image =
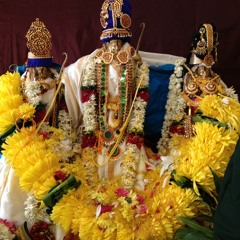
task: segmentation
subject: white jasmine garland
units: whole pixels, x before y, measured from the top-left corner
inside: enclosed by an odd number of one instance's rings
[[[137,97],[134,103],[133,110],[130,122],[129,123],[129,128],[130,132],[142,133],[143,132],[145,116],[146,109],[147,103],[145,100],[139,97]],[[138,69],[137,74],[137,78],[136,82],[138,86],[139,82],[140,80],[141,82],[139,89],[144,88],[148,88],[149,82],[149,69],[147,64],[145,63],[143,63]]]
[[[39,81],[35,80],[34,81],[26,80],[25,83],[25,87],[24,91],[28,99],[28,102],[33,105],[36,106],[40,103],[42,99],[41,94],[41,83],[40,85]]]
[[[137,164],[140,158],[140,151],[135,144],[131,144],[129,143],[128,142],[126,151],[124,153],[124,157],[123,155],[124,161],[123,167],[122,182],[123,186],[124,186],[129,189],[131,189],[134,185],[136,180],[137,168]]]
[[[84,71],[82,86],[85,87],[92,87],[90,86],[95,87],[96,85],[96,75],[95,73],[96,61],[92,60],[90,61],[86,64],[86,67]]]
[[[49,214],[47,214],[46,209],[46,207],[40,207],[40,202],[37,201],[34,195],[30,193],[24,203],[25,207],[25,213],[24,211],[25,216],[28,221],[31,227],[32,226],[37,222],[39,221],[43,221],[49,224],[51,223],[51,220]]]
[[[143,63],[140,67],[139,69],[138,67],[137,76],[137,85],[138,83],[141,79],[141,86],[140,86],[141,88],[145,86],[146,87],[148,87],[149,83],[149,69],[147,64],[145,63]]]
[[[182,119],[184,115],[184,110],[186,106],[186,104],[184,100],[181,96],[180,94],[182,90],[181,88],[181,84],[183,81],[182,73],[183,69],[183,65],[185,61],[185,59],[178,59],[175,64],[174,73],[171,75],[169,85],[169,89],[166,106],[165,105],[166,111],[166,112],[161,133],[162,133],[162,136],[157,145],[158,151],[160,155],[165,155],[167,151],[168,146],[171,135],[169,131],[169,127],[175,119],[177,121]]]
[[[57,118],[58,124],[58,134],[61,134],[62,136],[59,140],[54,142],[53,147],[53,148],[56,153],[61,159],[61,161],[65,162],[69,162],[69,159],[74,155],[75,149],[73,138],[74,137],[72,132],[71,125],[72,118],[69,113],[64,110],[60,110],[58,114],[58,120]],[[50,126],[48,122],[44,122],[41,127],[41,131],[42,133],[46,132],[50,132],[52,131]]]
[[[90,99],[89,101],[84,103],[83,106],[83,117],[84,131],[89,132],[91,132],[95,130],[97,126],[96,109],[96,100],[94,95],[91,95]]]
[[[69,136],[67,132],[64,132],[64,130],[59,128],[57,133],[55,134],[60,134],[61,136],[62,137],[58,138],[58,141],[55,141],[52,147],[52,148],[59,157],[60,158],[62,162],[68,162],[72,159],[69,158],[73,157],[74,153],[75,153],[74,144],[72,140],[70,134]]]
[[[138,97],[134,103],[134,106],[132,115],[131,119],[129,123],[129,128],[130,132],[142,133],[141,132],[143,131],[145,116],[145,112],[147,104],[146,101],[145,101],[139,97]]]
[[[71,126],[72,118],[70,114],[64,110],[60,110],[58,114],[58,127],[61,129],[69,136],[71,135],[71,128],[72,130]]]
[[[83,104],[83,119],[84,131],[88,132],[92,132],[96,129],[97,125],[96,109],[96,105],[97,105],[95,97],[93,93],[90,97],[90,100],[84,103]],[[82,87],[91,87],[95,88],[96,86],[96,76],[95,72],[96,64],[96,60],[90,60],[86,65],[86,69],[85,67],[82,85]]]
[[[131,189],[134,185],[136,181],[137,171],[137,165],[138,163],[140,158],[141,152],[135,144],[131,144],[129,142],[126,146],[126,150],[125,150],[123,159],[124,159],[122,179],[122,184],[127,188]],[[147,103],[143,98],[137,97],[135,100],[133,107],[133,111],[129,123],[129,132],[138,134],[143,132],[145,116]],[[142,88],[148,88],[149,82],[149,70],[148,65],[144,63],[138,68],[137,75],[136,83],[138,87],[139,82],[141,81],[140,85],[139,90]]]

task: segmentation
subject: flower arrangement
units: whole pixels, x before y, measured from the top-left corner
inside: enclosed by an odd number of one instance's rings
[[[47,164],[42,165],[46,160],[43,156],[48,155],[52,145],[52,141],[60,141],[61,137],[57,140],[55,136],[52,140],[51,135],[47,140],[36,136],[30,144],[38,146],[34,151],[39,158],[34,158],[34,164],[29,161],[34,156],[31,154],[24,154],[28,167],[24,167],[25,171],[20,174],[20,182],[21,186],[27,185],[25,176],[31,172],[30,166],[33,166],[35,175],[28,179],[30,187],[37,199],[41,199],[60,179],[64,180],[64,176],[58,172],[64,170],[64,173],[70,173],[76,176],[82,183],[80,187],[74,190],[68,191],[57,203],[53,208],[50,216],[52,221],[57,225],[61,225],[66,233],[71,231],[82,239],[94,239],[98,236],[101,239],[146,239],[150,238],[165,239],[172,239],[176,231],[185,225],[178,217],[179,216],[190,218],[194,218],[203,213],[209,213],[209,209],[198,194],[190,188],[182,188],[174,183],[170,184],[170,182],[163,187],[165,179],[169,174],[163,172],[161,177],[159,174],[161,167],[147,171],[144,178],[147,184],[144,191],[131,190],[123,186],[121,179],[115,179],[111,181],[103,182],[98,180],[96,185],[90,187],[85,177],[86,169],[82,164],[81,158],[77,159],[74,163],[70,164],[67,163],[57,164],[52,156]],[[18,145],[8,138],[8,146],[5,151],[5,154],[9,154],[13,146]],[[220,166],[216,161],[210,166],[215,170],[219,168],[223,171],[224,167],[220,162]],[[229,137],[221,139],[219,146],[223,146],[228,141]],[[22,159],[17,157],[11,162],[17,171],[19,165],[12,162]],[[201,176],[210,176],[207,168],[201,172]],[[15,136],[21,134],[21,132],[10,138],[21,139],[26,139],[26,136]],[[212,180],[212,178],[206,181],[202,181],[203,186],[207,187]],[[198,171],[198,167],[194,165],[190,168],[191,172]],[[45,148],[39,148],[41,140],[44,144]],[[227,154],[229,147],[227,146],[223,154]],[[175,168],[181,174],[181,166]],[[6,155],[13,160],[13,155]],[[42,169],[49,174],[43,174]],[[231,149],[235,146],[232,142]],[[40,194],[40,185],[41,189],[42,194]],[[39,178],[40,174],[44,175]],[[93,176],[97,179],[97,175]]]
[[[48,122],[43,122],[41,128],[37,135],[35,121],[40,123],[45,116],[46,111],[41,102],[41,97],[37,97],[39,93],[38,83],[32,84],[32,81],[28,81],[24,82],[24,86],[25,94],[33,96],[36,101],[26,103],[22,96],[22,92],[21,85],[22,81],[18,72],[12,73],[8,72],[0,77],[1,92],[0,96],[2,107],[0,126],[1,131],[1,151],[6,142],[10,141],[10,146],[12,141],[19,146],[10,155],[6,154],[13,166],[13,168],[19,168],[16,171],[16,176],[23,176],[21,184],[22,189],[31,194],[26,201],[26,209],[25,214],[31,226],[35,224],[38,220],[43,221],[47,224],[51,224],[51,220],[46,212],[46,208],[39,208],[41,204],[35,199],[38,197],[42,198],[49,190],[49,186],[53,186],[57,184],[57,180],[53,178],[53,172],[57,169],[58,171],[60,162],[68,162],[72,157],[75,150],[73,143],[75,137],[71,130],[71,118],[67,111],[62,106],[59,110],[58,119],[57,118],[58,125],[62,130],[60,131],[56,128],[50,128]],[[38,167],[42,167],[42,171],[35,177],[34,168],[26,174],[25,174],[24,168],[28,167],[34,162],[30,162],[43,157],[45,160]],[[35,187],[33,187],[31,177],[39,178],[40,182],[44,177],[48,178],[50,175],[50,185],[45,186],[41,186],[35,181]],[[18,159],[24,159],[29,154],[32,156],[26,162],[22,161],[18,163]],[[12,156],[19,156],[15,163],[11,162]],[[50,165],[54,168],[50,173],[45,171]],[[25,123],[30,120],[33,126],[29,127],[25,126]],[[32,144],[32,137],[36,134],[35,144]],[[45,149],[46,146],[43,141],[44,140],[51,149]],[[20,136],[14,133],[19,132],[15,129],[21,130]],[[9,236],[3,239],[12,239],[9,234]],[[54,148],[55,154],[52,154]],[[22,123],[18,123],[21,119]],[[13,135],[13,139],[9,138]],[[46,155],[42,154],[45,151]],[[59,140],[55,142],[56,138]]]
[[[239,139],[240,107],[237,97],[232,88],[227,88],[219,78],[219,92],[199,97],[197,107],[194,105],[194,113],[191,117],[191,121],[193,134],[189,139],[185,137],[184,126],[173,125],[174,121],[178,123],[183,119],[186,104],[179,104],[181,111],[175,112],[176,104],[171,101],[171,99],[178,99],[177,96],[183,99],[180,93],[182,88],[180,84],[176,88],[172,90],[172,83],[174,83],[176,78],[180,77],[182,83],[182,79],[184,66],[190,71],[184,64],[184,62],[177,62],[174,73],[171,77],[170,82],[170,89],[166,108],[167,110],[163,129],[164,133],[158,144],[159,154],[167,153],[167,157],[162,157],[163,161],[161,165],[162,167],[161,174],[166,173],[165,183],[169,179],[174,182],[179,186],[183,188],[190,188],[207,203],[210,209],[214,211],[217,205],[217,198],[218,194],[215,183],[223,176],[229,160],[234,151],[236,143]],[[197,216],[197,223],[187,218],[180,218],[189,226],[177,231],[176,238],[191,232],[191,227],[195,225],[196,238],[204,235],[210,238],[206,239],[214,239],[212,228],[203,228],[204,225]],[[202,233],[196,232],[197,229]],[[209,212],[207,215],[212,216]],[[204,234],[200,231],[204,230]]]
[[[149,96],[146,91],[147,71],[138,74],[142,79],[129,124],[129,134],[126,142],[127,146],[124,156],[124,177],[100,182],[96,173],[96,165],[95,161],[97,152],[95,145],[96,135],[83,135],[84,140],[82,156],[77,156],[73,163],[61,160],[61,155],[56,152],[56,146],[60,146],[64,138],[64,130],[52,128],[43,134],[34,135],[34,128],[24,128],[7,139],[4,145],[4,154],[20,179],[20,185],[22,189],[35,195],[28,200],[28,207],[33,209],[27,213],[33,224],[46,217],[46,211],[40,212],[35,209],[42,206],[42,200],[51,189],[62,182],[71,174],[81,181],[81,186],[66,192],[51,209],[50,222],[61,226],[65,233],[73,233],[81,239],[127,240],[154,239],[171,240],[185,224],[184,219],[194,219],[204,214],[211,217],[210,207],[202,196],[203,191],[215,199],[217,195],[214,183],[213,172],[220,177],[224,174],[225,169],[239,136],[240,114],[240,106],[238,102],[227,97],[219,95],[210,95],[203,98],[199,107],[200,115],[209,117],[225,125],[215,125],[211,122],[201,121],[196,122],[194,130],[196,134],[191,139],[187,139],[182,136],[174,134],[168,144],[171,149],[171,154],[162,160],[162,164],[151,167],[142,175],[137,175],[136,162],[143,154],[141,150],[143,146],[142,130],[145,105]],[[132,188],[135,178],[142,178],[145,184],[144,191]],[[94,99],[95,92],[91,90],[84,94],[85,103]],[[90,64],[87,72],[90,80],[93,73],[94,65]],[[181,118],[177,111],[166,119]],[[89,133],[95,128],[95,120],[88,125]],[[36,213],[37,218],[31,218],[31,211]],[[95,89],[94,81],[86,81],[92,83],[91,88]],[[179,68],[176,74],[181,77]]]

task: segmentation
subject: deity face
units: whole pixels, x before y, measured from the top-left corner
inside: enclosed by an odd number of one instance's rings
[[[48,69],[45,67],[36,67],[36,76],[40,78],[45,79],[47,78],[49,74],[48,73]]]
[[[115,54],[118,53],[119,49],[120,50],[122,46],[122,41],[120,40],[111,40],[108,45],[108,49],[111,53]]]

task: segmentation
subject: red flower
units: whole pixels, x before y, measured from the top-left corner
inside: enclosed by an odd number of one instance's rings
[[[110,212],[112,210],[113,206],[109,205],[101,205],[101,213],[100,211],[101,214],[106,212]]]
[[[93,148],[96,144],[96,140],[97,140],[96,136],[83,135],[81,138],[82,138],[82,148],[86,148],[88,147]]]
[[[16,231],[16,228],[14,224],[14,223],[11,222],[4,219],[0,219],[0,223],[4,224],[7,228],[8,226],[8,228],[13,235]]]
[[[144,202],[145,198],[143,196],[137,195],[137,202],[138,200],[139,204],[142,204]]]
[[[150,101],[149,100],[149,92],[147,91],[140,91],[139,93],[138,91],[137,97],[139,97],[145,101],[146,102]]]
[[[68,175],[64,172],[60,170],[56,170],[58,171],[55,171],[54,176],[55,180],[58,181],[62,181],[62,182],[68,178]]]
[[[118,196],[125,197],[128,195],[128,191],[123,187],[119,188],[115,191],[115,192]]]
[[[139,206],[138,207],[137,212],[138,214],[142,214],[146,213],[147,209],[147,206],[145,205],[141,205]]]
[[[35,114],[35,118],[34,119],[36,123],[38,123],[42,121],[46,114],[46,110],[47,109],[43,108],[42,109],[36,112]],[[46,122],[50,119],[47,117],[45,121]]]
[[[93,95],[96,97],[96,91],[91,89],[84,89],[86,90],[82,90],[82,98],[81,96],[82,100],[82,103],[84,103],[90,100],[90,96]]]
[[[184,127],[180,125],[172,125],[169,127],[169,131],[172,133],[175,133],[180,135],[184,135],[185,134]]]
[[[129,134],[128,136],[127,143],[135,144],[139,149],[143,146],[144,142],[144,139],[142,138],[138,135],[133,134]]]
[[[55,240],[55,238],[53,234],[50,229],[48,224],[42,221],[39,221],[33,225],[30,231],[30,234],[33,240],[44,240],[48,239],[51,240]]]
[[[42,135],[44,140],[49,139],[50,135],[50,133],[48,132],[40,132],[39,135]]]

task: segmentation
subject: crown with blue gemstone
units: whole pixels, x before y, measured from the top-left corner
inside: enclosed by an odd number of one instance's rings
[[[105,0],[102,6],[100,16],[100,21],[103,29],[102,32],[100,39],[104,42],[108,42],[111,40],[116,39],[120,39],[124,42],[130,42],[132,35],[130,28],[131,26],[131,9],[130,0]]]

